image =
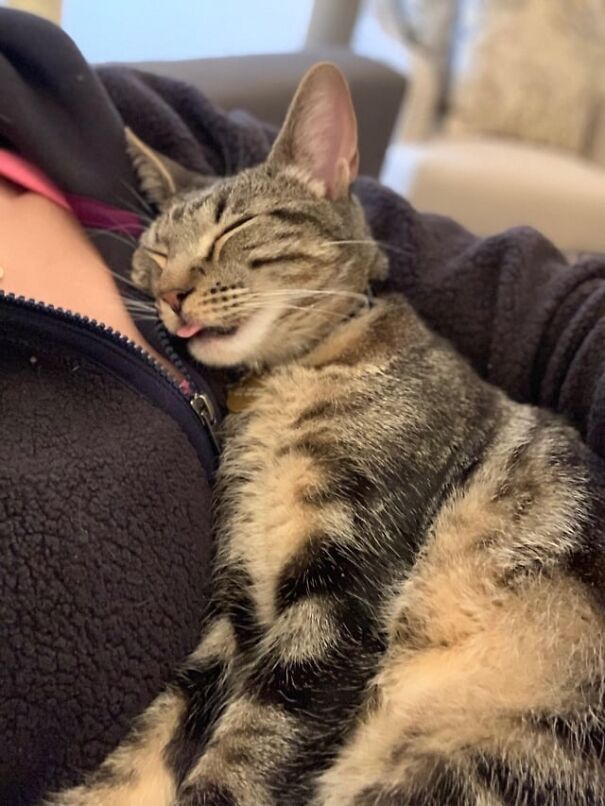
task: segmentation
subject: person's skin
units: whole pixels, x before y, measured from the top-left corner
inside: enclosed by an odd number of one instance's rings
[[[113,328],[142,346],[178,378],[176,369],[143,339],[126,309],[108,268],[74,217],[69,212],[42,196],[23,190],[0,178],[0,289],[88,316]]]

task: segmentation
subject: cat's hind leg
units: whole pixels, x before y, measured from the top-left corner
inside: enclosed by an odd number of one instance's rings
[[[50,797],[47,803],[51,806],[173,806],[179,786],[202,751],[216,721],[224,709],[230,693],[230,675],[235,646],[231,625],[225,617],[211,623],[200,645],[175,680],[139,718],[126,739],[83,784]]]
[[[452,576],[457,585],[448,593],[446,576],[433,564],[424,578],[404,587],[390,650],[374,683],[374,693],[355,731],[329,769],[320,777],[314,806],[392,806],[403,803],[462,806],[525,804],[555,805],[605,804],[603,669],[605,656],[603,616],[591,594],[561,571],[525,578],[512,585],[489,586],[487,572]]]

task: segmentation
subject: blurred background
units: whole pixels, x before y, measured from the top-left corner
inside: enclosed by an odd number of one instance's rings
[[[0,0],[2,4],[44,15],[63,26],[91,63],[124,62],[192,82],[224,108],[243,108],[278,126],[301,73],[320,58],[338,62],[350,80],[359,120],[362,170],[379,178],[424,211],[450,215],[478,234],[492,234],[510,226],[535,225],[567,253],[605,253],[605,0],[219,0],[172,0],[165,2],[137,0]]]

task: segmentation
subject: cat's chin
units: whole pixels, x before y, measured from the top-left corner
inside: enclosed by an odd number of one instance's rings
[[[190,353],[196,360],[208,366],[225,367],[256,363],[262,355],[263,345],[270,336],[270,328],[282,312],[279,308],[260,310],[251,316],[232,332],[223,334],[212,331],[203,331],[189,338],[187,346]]]

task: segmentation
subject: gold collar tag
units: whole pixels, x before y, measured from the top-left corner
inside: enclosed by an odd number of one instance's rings
[[[252,375],[229,388],[227,394],[227,408],[230,413],[240,413],[250,408],[258,397],[265,381],[259,376]]]

